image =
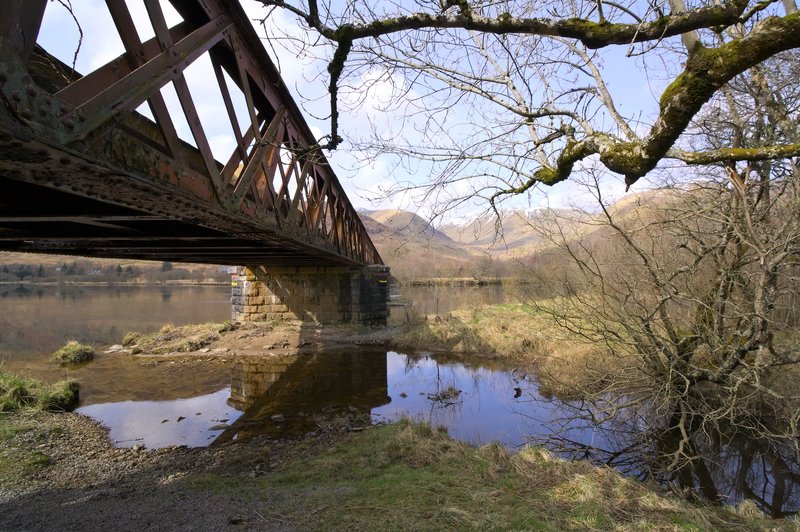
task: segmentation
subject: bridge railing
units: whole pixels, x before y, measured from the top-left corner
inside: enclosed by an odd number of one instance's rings
[[[92,153],[123,166],[162,180],[225,212],[257,221],[266,233],[270,232],[358,264],[382,264],[381,258],[284,83],[239,4],[230,0],[169,0],[183,20],[169,28],[159,0],[143,0],[154,37],[142,43],[125,0],[106,0],[106,6],[126,52],[83,76],[35,45],[47,2],[43,0],[7,0],[0,28],[0,95],[11,115],[16,136],[29,136],[76,153]],[[235,143],[218,161],[198,109],[198,96],[187,81],[185,69],[204,56],[213,68],[213,77],[205,82],[217,85]],[[176,131],[176,120],[187,122],[191,139],[181,138]],[[164,88],[172,85],[180,108],[166,103]],[[270,238],[248,229],[238,236],[252,239]],[[136,111],[148,107],[150,118]],[[119,131],[125,131],[126,141],[119,140]]]

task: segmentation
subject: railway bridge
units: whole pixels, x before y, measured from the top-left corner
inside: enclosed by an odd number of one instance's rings
[[[106,0],[105,7],[125,51],[91,72],[80,73],[38,44],[47,0],[6,0],[0,24],[0,250],[242,266],[232,278],[233,317],[242,321],[284,317],[325,322],[385,323],[388,272],[358,216],[242,8],[236,0],[169,0],[170,18],[159,0],[144,0],[149,31],[140,33],[125,0]],[[224,124],[212,123],[200,112],[209,89],[214,92]],[[207,75],[202,87],[189,83],[186,69],[204,67]],[[229,148],[221,152],[212,140],[224,125]]]

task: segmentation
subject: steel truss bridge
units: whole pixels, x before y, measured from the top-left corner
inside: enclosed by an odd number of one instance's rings
[[[235,0],[169,0],[183,20],[169,28],[159,0],[144,0],[154,37],[142,42],[124,0],[105,1],[125,53],[83,76],[36,44],[48,0],[4,0],[0,28],[0,250],[224,264],[329,265],[383,264],[380,257],[300,112],[242,8]],[[217,87],[235,146],[219,160],[213,155],[208,125],[200,121],[198,88],[187,83],[186,68],[202,58],[214,68],[205,84]],[[190,138],[180,138],[175,127],[178,119],[189,125]],[[165,88],[172,86],[180,106],[166,104]]]

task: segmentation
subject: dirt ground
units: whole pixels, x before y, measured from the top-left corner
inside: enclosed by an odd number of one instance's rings
[[[89,418],[73,413],[17,413],[0,419],[0,428],[7,435],[0,450],[0,530],[192,530],[292,530],[296,527],[280,514],[278,502],[224,490],[217,492],[193,489],[193,480],[211,473],[222,473],[235,479],[266,475],[286,461],[330,445],[344,432],[366,429],[353,420],[342,420],[333,415],[312,438],[274,440],[264,437],[205,448],[175,447],[151,450],[136,448],[116,448],[111,445],[106,429]]]
[[[325,351],[340,351],[360,346],[373,345],[389,345],[396,331],[386,327],[372,328],[354,325],[321,325],[287,321],[283,322],[256,322],[193,325],[178,327],[166,326],[156,334],[144,336],[113,348],[131,352],[140,358],[172,356],[183,357],[188,355],[194,358],[222,358],[229,359],[236,356],[273,356],[303,354]]]

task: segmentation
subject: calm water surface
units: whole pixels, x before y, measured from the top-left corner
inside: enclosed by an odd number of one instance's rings
[[[81,412],[103,422],[119,447],[141,443],[150,448],[174,445],[200,446],[263,434],[274,436],[313,433],[332,419],[364,414],[377,423],[408,417],[447,427],[451,436],[475,444],[498,441],[512,449],[530,442],[546,444],[566,457],[582,456],[612,465],[640,479],[649,476],[641,455],[646,449],[623,451],[631,441],[619,427],[588,427],[569,421],[572,406],[540,396],[534,383],[515,367],[479,359],[369,350],[250,360],[229,359],[213,363],[194,361],[143,361],[125,354],[100,354],[93,362],[74,370],[59,368],[48,357],[69,338],[96,345],[100,348],[119,342],[126,331],[153,332],[166,323],[179,324],[226,320],[230,314],[229,287],[0,287],[0,359],[5,369],[54,381],[68,376],[81,380]],[[777,516],[796,511],[800,504],[796,461],[782,459],[776,448],[762,449],[755,443],[738,439],[713,448],[708,471],[724,501],[733,502],[745,494],[758,496],[760,506]],[[392,320],[399,324],[415,313],[447,312],[468,304],[502,302],[505,296],[499,287],[437,289],[412,288],[399,296],[414,305],[393,308]]]

